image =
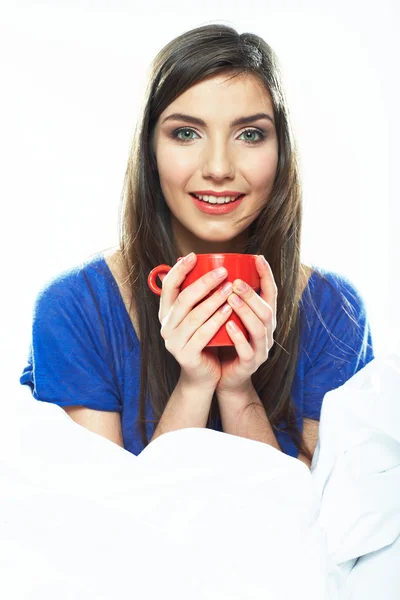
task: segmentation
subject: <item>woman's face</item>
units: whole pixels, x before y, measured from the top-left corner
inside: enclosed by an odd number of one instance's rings
[[[268,198],[274,181],[278,158],[278,146],[273,117],[273,108],[269,93],[254,75],[249,74],[236,77],[228,81],[226,75],[213,76],[193,86],[171,103],[160,116],[154,132],[154,146],[161,187],[164,198],[171,212],[172,224],[182,256],[191,251],[198,253],[239,251],[246,238],[248,227],[257,217]],[[202,191],[221,192],[244,194],[243,199],[223,206],[233,208],[228,213],[207,213],[202,210],[214,211],[215,204],[195,200],[192,194]],[[233,123],[246,117],[253,117],[245,123]],[[235,224],[235,219],[246,217],[240,224]],[[253,118],[261,113],[267,116]]]

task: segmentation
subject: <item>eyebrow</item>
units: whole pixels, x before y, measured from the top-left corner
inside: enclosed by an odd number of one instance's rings
[[[245,125],[262,119],[266,119],[274,123],[274,121],[271,116],[266,113],[261,112],[253,115],[238,118],[230,122],[230,127],[233,127],[241,125]],[[206,122],[200,118],[188,115],[181,113],[174,113],[165,118],[162,123],[164,123],[167,121],[185,121],[195,125],[206,127]]]

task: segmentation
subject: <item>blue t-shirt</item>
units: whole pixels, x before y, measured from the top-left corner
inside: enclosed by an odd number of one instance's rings
[[[20,383],[29,385],[35,399],[64,406],[77,405],[104,411],[118,411],[121,415],[123,442],[126,449],[137,456],[143,449],[142,439],[135,425],[138,414],[138,403],[140,376],[140,344],[116,282],[102,253],[77,267],[70,269],[51,279],[41,290],[36,299],[33,313],[32,336],[27,363],[20,378]],[[319,420],[323,398],[327,392],[342,385],[374,358],[370,329],[363,301],[355,287],[343,276],[314,267],[313,271],[299,304],[301,334],[297,369],[291,390],[300,429],[304,418]],[[291,456],[298,457],[298,451],[281,421],[276,437],[282,451]],[[150,441],[155,427],[152,423],[147,423],[147,434]],[[152,419],[152,407],[146,406],[146,417]],[[221,431],[221,421],[214,428]]]

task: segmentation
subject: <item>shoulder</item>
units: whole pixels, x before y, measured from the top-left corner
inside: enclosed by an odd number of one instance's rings
[[[82,265],[76,265],[78,266],[71,267],[51,276],[42,283],[39,289],[36,299],[36,305],[45,303],[60,302],[62,303],[64,300],[72,298],[75,294],[78,297],[83,287],[82,272]]]
[[[109,286],[110,282],[107,278],[104,267],[105,265],[102,252],[92,256],[78,264],[63,270],[55,275],[51,276],[42,283],[36,296],[34,307],[35,312],[39,310],[54,310],[58,312],[68,310],[69,307],[78,308],[80,313],[83,311],[88,302],[93,302],[96,296],[101,296],[102,290],[105,286]]]
[[[125,359],[131,348],[132,342],[124,320],[119,320],[119,308],[109,282],[111,277],[101,253],[78,265],[63,271],[46,281],[38,294],[34,309],[28,362],[19,381],[30,386],[36,399],[55,403],[61,406],[77,406],[100,411],[120,411],[122,405],[120,381],[122,381]]]
[[[344,311],[350,314],[357,312],[365,312],[365,302],[357,286],[348,277],[343,274],[314,266],[305,291],[303,298],[304,303],[308,308],[312,307],[325,309],[329,308],[330,312],[335,311]]]
[[[301,308],[304,346],[312,353],[317,354],[322,350],[328,350],[331,359],[336,358],[338,350],[347,359],[352,356],[357,363],[361,359],[367,362],[373,358],[372,338],[370,325],[364,300],[358,288],[348,277],[343,274],[318,267],[314,267],[313,272],[301,302]]]

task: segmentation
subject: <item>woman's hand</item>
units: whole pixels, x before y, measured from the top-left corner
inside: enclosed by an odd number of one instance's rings
[[[228,298],[228,302],[243,323],[249,334],[249,342],[240,330],[234,331],[228,325],[226,329],[235,347],[219,347],[219,355],[221,362],[221,376],[216,389],[217,393],[236,392],[247,389],[251,384],[251,376],[258,368],[264,362],[268,359],[269,352],[274,343],[273,334],[276,328],[277,300],[277,287],[270,266],[262,257],[258,256],[256,262],[257,269],[260,276],[261,290],[260,296],[247,285],[243,292],[235,285],[241,280],[235,280],[232,294]],[[243,302],[238,305],[234,303],[237,298]]]
[[[161,335],[165,341],[165,346],[181,366],[181,380],[192,385],[197,385],[214,391],[221,377],[221,365],[218,355],[218,348],[205,348],[206,345],[227,320],[233,311],[226,302],[227,296],[233,290],[230,283],[226,292],[221,291],[222,284],[227,276],[227,271],[223,268],[222,275],[216,276],[215,271],[208,272],[179,293],[179,289],[186,276],[196,264],[197,258],[195,254],[193,259],[187,262],[183,259],[176,263],[162,280],[162,290],[158,317],[161,323]],[[207,295],[218,286],[219,288],[209,298],[198,304]],[[221,312],[221,308],[226,308],[228,312]]]

